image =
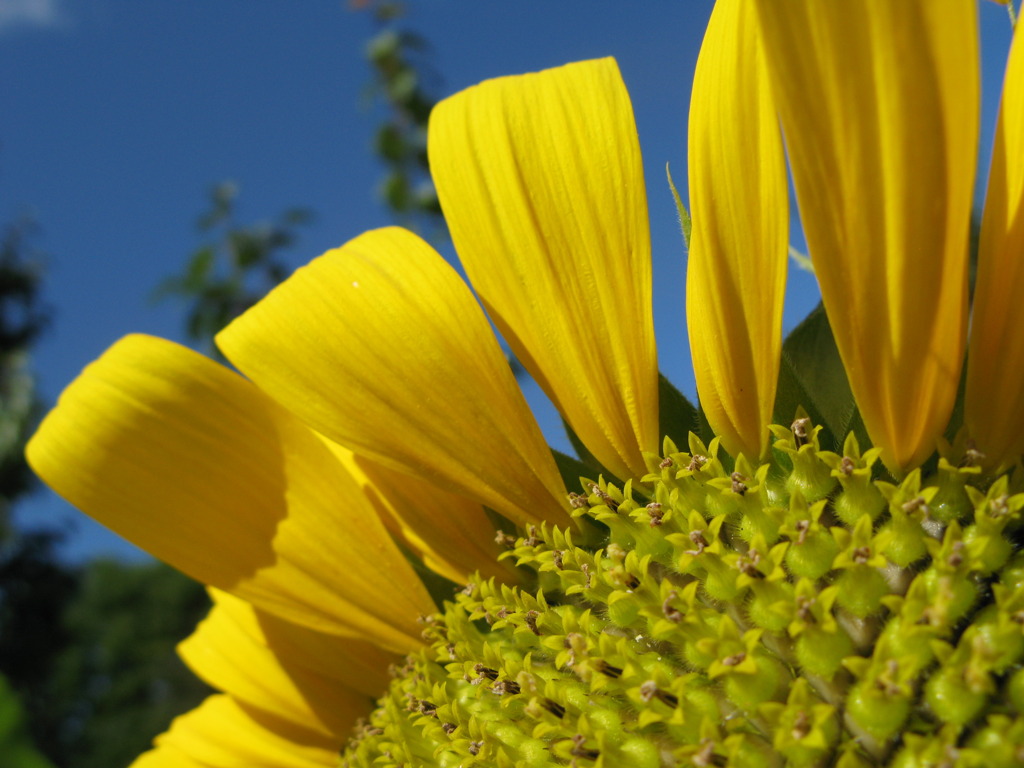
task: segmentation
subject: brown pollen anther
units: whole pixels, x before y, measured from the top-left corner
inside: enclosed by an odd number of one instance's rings
[[[929,510],[926,501],[921,497],[919,496],[909,500],[902,505],[901,509],[905,512],[909,514],[913,513],[919,510],[923,510],[924,515],[928,515],[930,510]]]
[[[752,557],[742,556],[737,560],[736,567],[741,573],[751,578],[764,578],[764,574],[756,567],[756,563],[757,559]],[[751,553],[756,553],[752,549]]]
[[[640,699],[646,703],[656,698],[663,703],[673,708],[678,705],[678,697],[671,693],[660,689],[654,680],[646,680],[640,687]]]
[[[704,467],[708,460],[705,456],[697,454],[691,455],[691,460],[686,468],[692,472],[698,472]]]
[[[947,558],[946,561],[949,566],[955,568],[961,565],[964,560],[963,549],[964,551],[964,541],[954,541],[952,547],[952,551]]]
[[[563,570],[564,566],[563,561],[563,551],[556,549],[552,551],[552,559],[553,563],[558,570]]]
[[[595,670],[613,679],[617,679],[621,677],[623,670],[610,664],[602,659],[596,659],[593,663]]]
[[[697,549],[685,551],[685,554],[697,556],[701,554],[709,545],[709,544],[703,535],[703,531],[699,530],[690,531],[689,537],[692,542],[696,545]]]
[[[810,527],[810,521],[806,520],[798,520],[795,527],[798,534],[796,542],[797,545],[801,545],[805,543]]]
[[[580,494],[571,491],[568,495],[570,506],[575,509],[580,509],[588,507],[589,503],[586,497]]]
[[[674,465],[674,461],[671,457],[667,457],[659,463],[659,468],[664,469],[670,468]]]
[[[732,492],[742,496],[747,492],[748,488],[747,483],[748,479],[739,472],[733,472],[730,477],[732,482],[731,487]]]
[[[552,714],[561,719],[565,714],[565,707],[550,699],[546,698],[540,702],[542,707],[543,707]]]
[[[502,680],[494,683],[491,687],[491,691],[499,695],[503,695],[507,694],[512,695],[518,694],[522,691],[520,685],[514,681],[510,680]]]
[[[806,622],[813,621],[814,617],[811,609],[817,600],[813,598],[801,595],[796,598],[797,612],[797,617],[801,620]]]
[[[540,636],[541,632],[536,624],[540,613],[534,610],[527,611],[525,618],[525,623],[535,635]]]
[[[474,667],[474,671],[481,677],[493,681],[497,679],[499,672],[494,669],[486,666],[481,663],[477,663]]]
[[[645,506],[650,518],[650,527],[656,527],[661,525],[664,514],[661,503],[653,502]]]
[[[662,604],[662,611],[666,619],[674,623],[679,623],[684,617],[683,613],[671,605],[671,602],[678,598],[676,591],[671,591]]]
[[[998,519],[1006,516],[1010,513],[1008,502],[1009,498],[1007,494],[1003,494],[990,500],[989,505],[989,516]]]
[[[585,747],[586,737],[581,734],[577,734],[572,737],[572,741],[574,745],[570,753],[571,755],[589,760],[596,760],[600,755],[600,751],[596,749],[590,749]]]
[[[794,420],[791,425],[791,431],[794,436],[794,441],[797,448],[801,447],[808,442],[808,428],[810,425],[810,419],[805,417]]]
[[[713,740],[707,738],[702,741],[700,750],[691,757],[691,762],[699,768],[708,768],[711,766],[717,766],[725,764],[719,757],[714,754],[715,744]]]
[[[961,467],[971,467],[978,466],[983,463],[987,455],[977,449],[976,444],[973,440],[968,440],[964,455],[959,465]]]
[[[794,739],[799,741],[807,737],[811,731],[811,718],[806,712],[802,711],[797,713],[791,733]]]
[[[418,711],[423,714],[430,716],[437,717],[436,711],[437,705],[427,700],[419,700],[418,705]]]

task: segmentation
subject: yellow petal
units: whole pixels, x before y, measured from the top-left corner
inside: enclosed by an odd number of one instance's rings
[[[216,605],[193,633],[178,645],[178,654],[195,674],[211,686],[239,701],[292,723],[309,728],[334,739],[338,748],[343,744],[358,718],[368,715],[372,708],[372,695],[381,696],[386,688],[386,663],[374,670],[382,683],[373,694],[366,695],[340,684],[334,677],[321,674],[310,666],[326,666],[332,662],[339,666],[348,666],[353,662],[345,657],[344,639],[334,636],[333,642],[321,641],[325,657],[301,659],[288,654],[284,648],[269,648],[251,633],[258,620],[251,609],[241,622],[235,622],[233,615],[242,612],[236,604],[230,612]],[[278,628],[286,635],[302,634],[301,627],[290,630],[278,619]]]
[[[436,608],[357,486],[316,434],[238,375],[183,347],[153,337],[129,336],[117,343],[67,388],[28,446],[27,456],[35,472],[61,496],[119,534],[200,581],[234,593],[279,616],[325,632],[365,636],[401,652],[421,646],[417,617]]]
[[[550,453],[483,314],[459,275],[423,240],[400,228],[371,231],[309,263],[219,334],[216,341],[230,360],[260,387],[326,437],[379,462],[473,498],[522,523],[568,520],[565,490]]]
[[[491,80],[441,102],[431,115],[428,145],[431,169],[449,228],[462,262],[487,311],[516,354],[597,459],[622,479],[647,473],[640,451],[657,452],[659,446],[657,368],[652,312],[652,286],[647,208],[640,151],[630,101],[614,59],[577,63],[535,74]]]
[[[130,768],[209,768],[208,764],[200,763],[173,747],[168,746],[147,751],[132,762]]]
[[[399,662],[401,657],[365,640],[323,633],[282,619],[226,592],[211,587],[209,592],[218,612],[225,616],[253,642],[270,650],[285,668],[300,668],[333,681],[340,687],[349,688],[372,698],[380,697],[390,680],[388,667]]]
[[[1020,318],[1020,303],[1024,290],[1024,41],[1018,24],[1007,67],[1002,102],[997,127],[981,233],[977,279],[974,296],[966,387],[965,418],[969,432],[991,466],[1012,460],[1024,451],[1024,337]]]
[[[687,323],[699,398],[713,429],[733,456],[741,452],[754,460],[764,454],[773,411],[781,354],[781,330],[788,252],[788,187],[781,136],[753,8],[744,0],[719,0],[713,11],[695,70],[689,121],[689,172],[691,213],[693,224],[687,272]]]
[[[132,764],[132,768],[163,768],[167,766],[203,766],[207,768],[336,768],[339,752],[333,745],[333,740],[278,720],[239,703],[225,695],[215,695],[207,698],[199,707],[175,719],[168,731],[155,738],[155,749],[142,755]]]
[[[979,84],[976,3],[971,0],[852,0],[843,3],[810,0],[760,0],[757,5],[775,98],[779,108],[804,228],[830,322],[869,435],[891,470],[909,470],[928,456],[947,423],[957,390],[966,332],[968,238],[978,130]]]
[[[506,583],[517,582],[518,577],[510,561],[497,559],[503,550],[495,541],[496,527],[479,503],[449,492],[411,475],[395,471],[332,442],[330,446],[339,460],[358,483],[386,525],[393,520],[394,532],[434,571],[459,584],[467,583],[471,575],[479,571],[484,578],[496,577]]]

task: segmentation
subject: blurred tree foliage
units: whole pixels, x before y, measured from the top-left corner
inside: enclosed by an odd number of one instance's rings
[[[187,302],[185,329],[188,338],[214,357],[221,358],[213,342],[215,334],[250,307],[287,276],[290,270],[281,255],[296,241],[299,227],[312,219],[308,209],[296,208],[286,210],[273,222],[241,226],[236,223],[235,210],[238,188],[233,182],[222,182],[212,189],[209,210],[198,219],[198,229],[208,240],[190,255],[183,273],[167,278],[154,292],[154,300],[176,297]]]
[[[25,716],[16,693],[4,678],[0,675],[0,768],[52,768],[52,764],[35,748],[29,735]]]
[[[399,222],[435,239],[446,232],[438,200],[430,178],[426,147],[426,133],[430,112],[436,101],[430,94],[429,82],[439,80],[428,67],[426,41],[405,26],[406,4],[395,0],[350,0],[350,8],[370,14],[376,30],[365,48],[371,76],[367,91],[371,104],[383,108],[381,121],[376,130],[373,151],[387,169],[379,188],[382,199]],[[242,225],[236,219],[237,185],[225,180],[212,189],[209,210],[200,217],[197,227],[208,240],[190,255],[182,272],[166,279],[154,292],[154,300],[175,298],[186,302],[185,330],[188,339],[214,358],[224,360],[213,343],[213,336],[285,278],[290,270],[283,256],[296,241],[300,228],[313,218],[306,208],[287,209],[273,221]]]
[[[395,0],[350,0],[351,8],[370,13],[378,30],[366,46],[366,56],[373,72],[368,94],[372,103],[383,107],[384,117],[375,134],[374,151],[387,168],[379,189],[382,198],[401,223],[414,229],[427,229],[431,235],[444,228],[439,202],[430,176],[426,147],[426,138],[429,115],[437,100],[430,94],[440,80],[429,65],[427,42],[403,23],[407,12],[406,3]]]
[[[11,502],[25,493],[32,486],[33,476],[22,455],[22,449],[42,408],[35,391],[35,381],[29,365],[29,350],[48,323],[49,315],[40,298],[40,288],[43,272],[41,255],[30,245],[37,228],[32,218],[22,217],[7,226],[0,237],[0,542],[9,535],[9,511]]]
[[[43,690],[51,710],[47,712],[33,711],[33,729],[41,739],[44,728],[50,732],[48,741],[37,741],[58,765],[70,768],[116,768],[129,765],[140,753],[150,748],[153,737],[166,729],[174,717],[195,707],[211,691],[189,671],[175,654],[176,643],[191,633],[210,607],[203,587],[161,563],[125,563],[109,560],[95,560],[82,569],[76,597],[64,608],[61,627],[68,641],[52,659],[50,672]]]
[[[205,694],[205,687],[189,673],[173,653],[175,643],[190,633],[209,605],[202,587],[160,563],[126,564],[97,561],[78,568],[62,563],[55,552],[62,535],[52,530],[16,531],[10,523],[10,506],[33,488],[33,476],[24,459],[24,445],[42,410],[30,365],[30,350],[50,320],[42,299],[43,261],[31,243],[37,227],[26,217],[9,225],[0,237],[0,768],[114,767],[127,765],[174,716],[194,706]]]
[[[50,765],[32,747],[27,738],[39,686],[48,673],[48,663],[66,641],[59,625],[59,615],[74,587],[72,575],[54,561],[55,535],[43,532],[17,535],[10,524],[11,505],[29,491],[34,480],[23,455],[23,447],[41,409],[29,363],[29,350],[48,322],[48,313],[41,301],[42,259],[30,243],[37,229],[33,219],[23,216],[6,226],[0,238],[0,767]]]

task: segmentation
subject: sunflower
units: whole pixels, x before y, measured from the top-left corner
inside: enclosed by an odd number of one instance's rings
[[[135,335],[119,341],[68,387],[29,445],[29,462],[51,487],[85,512],[210,587],[214,609],[178,650],[193,670],[221,692],[175,722],[138,765],[293,766],[374,765],[1013,766],[1024,759],[1024,555],[1021,548],[1024,344],[1010,301],[1023,290],[1024,48],[1011,52],[981,233],[966,370],[970,214],[979,118],[977,13],[972,0],[718,1],[696,66],[690,116],[687,315],[700,409],[659,378],[651,310],[651,264],[644,177],[629,97],[612,59],[486,82],[440,103],[431,119],[428,155],[455,248],[480,301],[430,245],[401,228],[370,231],[305,266],[217,336],[218,345],[244,377],[174,343]],[[787,160],[824,304],[783,343],[780,323],[788,249]],[[580,460],[552,453],[531,417],[490,322],[561,412]]]

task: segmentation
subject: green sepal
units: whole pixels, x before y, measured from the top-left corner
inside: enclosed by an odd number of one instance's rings
[[[789,425],[800,407],[804,408],[813,423],[825,427],[820,438],[822,448],[840,450],[847,433],[854,432],[863,447],[871,445],[859,413],[823,305],[819,303],[817,307],[791,332],[784,342],[774,412],[775,423]]]
[[[686,249],[689,251],[692,231],[692,221],[689,212],[683,204],[680,196],[671,176],[669,165],[666,163],[666,172],[668,181],[677,209],[680,221],[681,229]]]

